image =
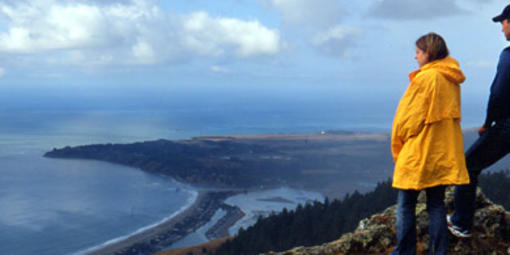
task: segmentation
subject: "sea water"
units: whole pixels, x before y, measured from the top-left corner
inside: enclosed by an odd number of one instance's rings
[[[1,171],[0,186],[0,248],[13,254],[68,254],[99,245],[109,240],[132,233],[139,229],[158,221],[185,206],[192,194],[187,187],[166,178],[150,175],[136,169],[95,161],[46,159],[37,154],[0,156]]]
[[[130,142],[160,138],[162,132],[145,132],[142,126],[136,131],[137,121],[133,120],[131,125],[121,118],[120,125],[115,126],[115,115],[87,115],[85,120],[83,115],[57,116],[53,113],[3,114],[4,120],[0,125],[0,215],[0,249],[2,254],[46,254],[51,255],[80,253],[113,240],[128,236],[143,228],[157,223],[190,205],[196,196],[194,189],[187,185],[176,182],[170,178],[148,174],[138,169],[92,160],[73,160],[44,158],[43,153],[55,147],[94,143],[117,142]]]

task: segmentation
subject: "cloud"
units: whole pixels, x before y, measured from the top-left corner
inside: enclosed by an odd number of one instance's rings
[[[455,0],[429,0],[425,1],[419,0],[378,0],[370,9],[368,15],[378,18],[400,20],[425,20],[442,17],[457,15],[468,12],[458,6]]]
[[[24,1],[1,1],[0,6],[0,20],[5,25],[0,31],[0,56],[15,55],[29,62],[35,59],[44,59],[48,64],[99,65],[144,65],[173,62],[196,57],[221,57],[246,58],[278,54],[282,45],[278,30],[267,28],[256,20],[247,21],[233,18],[213,17],[203,11],[189,14],[167,13],[158,6],[156,1],[148,0],[131,0],[93,1],[77,0],[73,1],[55,0],[42,0]]]
[[[348,27],[337,25],[339,26],[332,27],[327,30],[318,33],[312,38],[311,43],[315,46],[326,55],[334,57],[347,57],[349,54],[348,49],[352,46],[354,46],[361,37],[362,32],[359,29]]]
[[[210,67],[210,69],[212,72],[219,73],[228,73],[231,71],[228,68],[221,66],[214,65]]]
[[[342,7],[338,0],[316,0],[312,1],[306,0],[261,0],[263,4],[277,10],[281,13],[283,21],[288,25],[322,27],[327,27],[340,22],[341,20],[347,13]]]
[[[0,78],[4,76],[6,73],[5,69],[4,68],[0,68]]]
[[[152,46],[149,42],[143,40],[139,40],[136,44],[132,46],[132,51],[134,56],[138,59],[145,63],[152,63],[156,62],[156,55],[154,50]]]
[[[0,35],[0,52],[29,53],[54,50],[86,48],[104,46],[111,43],[116,36],[126,36],[129,31],[120,31],[120,27],[127,27],[121,23],[128,22],[132,24],[133,16],[142,14],[133,12],[132,6],[116,5],[101,9],[97,6],[90,5],[76,1],[66,4],[64,2],[41,0],[30,2],[19,1],[14,4],[0,4],[1,14],[7,19],[8,30]]]
[[[188,15],[183,24],[183,40],[184,46],[203,55],[216,56],[226,54],[226,50],[231,50],[235,56],[244,58],[247,57],[263,55],[273,55],[278,53],[281,47],[279,31],[266,28],[257,21],[244,21],[231,18],[214,18],[203,12],[197,12]]]
[[[297,35],[303,38],[309,45],[319,53],[329,57],[346,57],[350,55],[349,51],[357,45],[357,40],[361,38],[361,30],[353,27],[349,27],[342,24],[343,18],[348,15],[346,4],[338,0],[317,0],[313,1],[305,0],[260,0],[263,4],[280,12],[282,18],[288,29],[293,30],[289,34]]]

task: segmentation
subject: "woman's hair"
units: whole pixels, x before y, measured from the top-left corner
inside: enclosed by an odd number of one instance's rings
[[[439,35],[432,32],[427,34],[420,37],[416,42],[416,46],[423,51],[428,54],[428,62],[430,62],[447,57],[449,55],[449,51],[443,38]]]

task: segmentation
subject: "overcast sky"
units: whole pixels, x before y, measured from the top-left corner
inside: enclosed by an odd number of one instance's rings
[[[156,93],[174,91],[220,91],[224,92],[289,94],[304,97],[309,95],[356,99],[362,104],[367,101],[395,106],[408,83],[407,74],[416,68],[414,43],[419,36],[432,31],[440,34],[445,38],[452,56],[458,59],[467,77],[463,90],[464,109],[482,116],[485,109],[486,99],[499,54],[507,44],[501,32],[501,25],[490,21],[510,2],[499,0],[365,0],[361,1],[343,0],[166,0],[0,0],[0,100],[15,101],[24,94],[45,95],[40,91],[58,91],[67,96],[86,94],[123,94]]]

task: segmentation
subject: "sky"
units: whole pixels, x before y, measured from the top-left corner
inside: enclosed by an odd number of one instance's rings
[[[393,112],[408,83],[407,74],[418,67],[414,59],[416,38],[429,32],[439,33],[446,41],[452,57],[458,59],[467,79],[462,88],[463,112],[470,123],[482,123],[490,85],[501,50],[508,45],[501,31],[501,25],[491,21],[510,1],[494,0],[366,0],[362,1],[342,0],[166,0],[0,0],[0,102],[0,110],[33,109],[40,107],[68,108],[73,106],[101,105],[120,108],[167,107],[165,100],[188,102],[203,100],[217,102],[247,98],[310,104],[317,102],[343,102],[344,111],[350,108],[363,108],[366,113],[382,111]]]

